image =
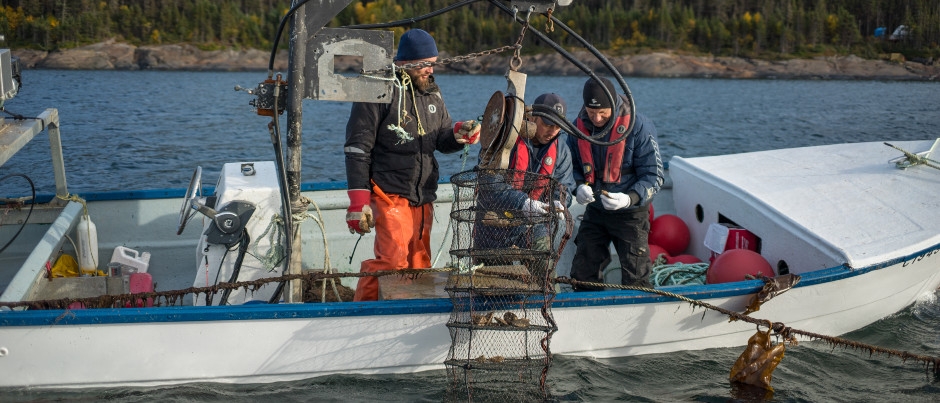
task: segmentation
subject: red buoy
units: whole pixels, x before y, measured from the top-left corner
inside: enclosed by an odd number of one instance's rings
[[[667,258],[667,264],[673,264],[677,263],[690,264],[701,263],[702,261],[694,255],[685,254],[681,254],[683,255],[679,255]]]
[[[649,244],[650,258],[654,263],[660,254],[665,254],[667,261],[671,258],[668,253],[665,249],[660,246],[653,244]]]
[[[706,284],[726,283],[746,280],[745,275],[749,274],[753,276],[761,275],[769,277],[776,276],[770,265],[759,253],[745,249],[730,249],[720,254],[714,261],[708,269],[706,273]]]
[[[652,220],[648,243],[662,246],[670,255],[681,255],[687,248],[690,241],[690,231],[682,219],[675,215],[669,214],[664,214]]]

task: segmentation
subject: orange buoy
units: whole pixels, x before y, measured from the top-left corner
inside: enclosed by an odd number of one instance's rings
[[[720,254],[709,267],[706,273],[706,284],[712,284],[733,282],[746,280],[745,275],[749,274],[753,276],[761,275],[769,277],[776,276],[770,264],[758,253],[747,249],[730,249]]]
[[[681,255],[687,248],[690,241],[690,231],[682,219],[675,215],[669,214],[665,214],[655,218],[652,222],[649,237],[649,243],[661,246],[671,255]]]
[[[659,255],[664,254],[668,262],[670,257],[667,251],[662,247],[658,245],[654,244],[649,244],[650,258],[652,262],[655,262]]]

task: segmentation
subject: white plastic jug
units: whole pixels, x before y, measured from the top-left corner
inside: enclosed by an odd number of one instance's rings
[[[96,225],[93,223],[88,215],[82,215],[76,227],[76,231],[78,240],[78,251],[75,252],[79,255],[79,265],[81,276],[96,275],[98,264],[98,242]]]
[[[135,268],[137,273],[146,273],[149,266],[150,252],[145,252],[141,253],[136,250],[124,247],[125,246],[116,246],[112,254],[111,263],[118,263]]]

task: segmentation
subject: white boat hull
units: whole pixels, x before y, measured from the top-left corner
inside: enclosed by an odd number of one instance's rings
[[[0,318],[1,371],[0,387],[28,386],[41,388],[156,385],[196,382],[252,383],[293,380],[331,374],[406,373],[443,368],[451,342],[447,326],[449,301],[443,300],[413,300],[366,303],[339,303],[284,305],[266,305],[21,312],[12,317]],[[559,329],[551,338],[551,351],[556,354],[599,357],[614,357],[744,345],[756,329],[752,324],[741,322],[729,323],[726,315],[694,307],[686,302],[630,291],[559,294],[552,312]],[[839,335],[867,325],[933,293],[940,283],[940,246],[881,268],[874,267],[857,272],[834,269],[831,276],[847,278],[830,281],[809,276],[807,280],[824,282],[799,286],[773,299],[752,315],[818,334]],[[669,287],[690,297],[729,294],[700,300],[732,311],[742,311],[750,296],[742,291],[759,289],[760,281],[707,286],[690,293],[691,287]],[[47,322],[37,326],[16,322]]]
[[[179,384],[193,382],[253,383],[294,380],[332,374],[384,374],[443,369],[452,344],[448,323],[453,308],[449,298],[387,300],[361,303],[253,304],[229,306],[194,306],[191,296],[176,307],[69,310],[0,310],[0,387],[56,388]],[[934,214],[940,207],[928,184],[940,184],[940,175],[930,171],[903,171],[881,165],[887,159],[879,145],[846,145],[853,155],[874,155],[860,161],[851,175],[841,173],[851,158],[829,167],[823,163],[835,146],[779,151],[780,155],[752,154],[684,160],[672,168],[676,185],[670,192],[674,203],[657,206],[657,214],[665,214],[674,204],[676,214],[691,226],[693,251],[702,243],[703,229],[720,215],[731,217],[763,239],[762,255],[769,261],[790,261],[789,269],[803,278],[795,287],[769,301],[750,316],[814,334],[834,336],[857,330],[932,295],[940,284],[940,236]],[[633,291],[557,293],[551,311],[558,328],[548,344],[553,354],[600,357],[615,357],[745,345],[756,325],[742,321],[730,322],[725,314],[667,296]],[[150,270],[159,290],[185,289],[192,285],[200,231],[175,236],[180,198],[165,197],[112,200],[107,196],[87,202],[90,215],[97,218],[100,256],[107,256],[113,247],[122,246],[151,252]],[[750,166],[761,160],[793,162],[798,157],[804,165],[820,162],[820,166],[794,172],[785,184],[828,175],[834,185],[877,182],[864,175],[891,179],[892,195],[881,195],[875,210],[859,203],[843,214],[844,204],[798,209],[776,191],[763,194],[758,188],[774,178],[736,178],[732,160]],[[357,272],[359,262],[372,256],[371,234],[360,241],[346,231],[344,217],[347,202],[344,189],[308,191],[304,194],[316,202],[325,229],[321,230],[312,219],[301,224],[303,261],[313,267],[330,264],[335,272]],[[30,300],[35,287],[48,281],[42,267],[51,252],[68,248],[62,237],[73,229],[81,206],[76,203],[63,207],[54,222],[24,231],[37,245],[32,249],[13,251],[22,266],[0,296],[4,303]],[[752,280],[700,286],[665,286],[660,290],[740,313],[764,282]],[[431,243],[435,251],[450,244],[446,229],[452,189],[442,184],[435,210],[437,221]],[[857,227],[854,217],[891,235],[882,243],[871,230],[860,240],[829,227],[838,220]],[[561,257],[557,275],[567,276],[572,246]],[[859,200],[857,195],[846,194],[859,186],[846,186],[838,191],[845,201]],[[930,141],[902,145],[916,151],[930,147]],[[901,197],[911,203],[895,200],[890,211],[883,208],[888,197]],[[442,267],[450,257],[445,251],[435,267]],[[915,247],[896,247],[899,236]],[[700,220],[692,213],[698,205],[705,213]],[[711,175],[726,166],[729,171],[720,176]],[[330,260],[322,239],[329,239]],[[572,206],[574,216],[582,207]]]

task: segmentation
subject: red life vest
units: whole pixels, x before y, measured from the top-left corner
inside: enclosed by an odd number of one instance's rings
[[[606,148],[606,164],[604,164],[604,170],[602,179],[604,183],[619,183],[621,176],[621,169],[626,143],[626,139]],[[585,180],[589,184],[595,184],[594,165],[592,150],[592,144],[585,140],[578,138],[577,142],[579,154],[582,162],[582,168]],[[615,121],[612,129],[623,136],[628,136],[626,130],[629,126],[630,119],[630,115],[622,115]],[[587,136],[591,136],[584,124],[582,119],[577,119],[577,128]],[[615,136],[611,135],[610,141],[616,140]]]
[[[524,183],[524,172],[528,170],[530,158],[529,149],[521,135],[517,140],[513,154],[512,167],[515,171],[513,185],[517,189],[521,189]],[[549,143],[548,148],[540,161],[538,173],[545,176],[551,176],[555,168],[557,160],[557,142],[558,136]],[[531,199],[538,200],[548,184],[548,179],[543,177],[537,180],[534,187],[528,194]]]

